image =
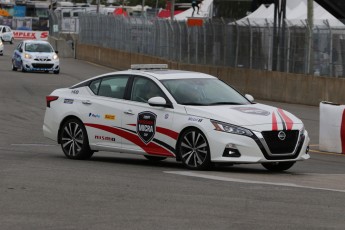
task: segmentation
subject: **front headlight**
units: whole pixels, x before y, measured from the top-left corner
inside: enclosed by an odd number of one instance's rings
[[[52,60],[57,60],[58,59],[58,55],[56,54],[54,54],[52,58],[54,59]]]
[[[26,53],[24,53],[24,58],[27,59],[31,59],[32,57],[30,54]]]
[[[215,130],[220,131],[226,132],[239,135],[252,136],[253,136],[253,133],[248,129],[237,126],[230,124],[217,121],[213,120],[211,120],[211,123],[214,125],[215,129]]]

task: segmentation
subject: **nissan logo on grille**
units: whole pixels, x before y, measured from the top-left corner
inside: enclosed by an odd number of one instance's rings
[[[286,136],[285,132],[281,131],[278,133],[278,138],[283,141],[284,139],[285,141]]]

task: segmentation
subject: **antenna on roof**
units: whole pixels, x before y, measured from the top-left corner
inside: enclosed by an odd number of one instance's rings
[[[168,65],[166,64],[132,64],[131,66],[131,70],[139,70],[148,69],[146,70],[151,69],[168,69]]]

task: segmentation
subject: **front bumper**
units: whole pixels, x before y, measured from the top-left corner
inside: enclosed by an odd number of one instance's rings
[[[59,61],[48,61],[44,62],[34,61],[23,61],[23,66],[26,71],[58,71],[60,70]]]
[[[310,140],[307,131],[305,131],[299,135],[296,145],[294,149],[291,153],[276,154],[272,154],[265,141],[259,133],[255,132],[255,137],[251,137],[233,134],[211,130],[207,135],[210,147],[211,155],[211,161],[214,162],[245,163],[260,163],[269,162],[292,161],[299,161],[309,159],[310,157],[307,150]]]

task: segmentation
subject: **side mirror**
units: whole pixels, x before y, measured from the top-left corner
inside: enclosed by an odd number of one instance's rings
[[[58,54],[58,51],[55,51],[56,54]]]
[[[249,94],[245,94],[245,96],[250,102],[254,102],[254,97],[253,96]]]
[[[159,107],[167,107],[167,105],[166,100],[162,97],[160,97],[156,96],[158,97],[153,97],[148,100],[148,102],[150,106]]]
[[[22,53],[23,51],[23,49],[21,48],[19,48],[19,52]]]

